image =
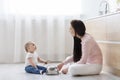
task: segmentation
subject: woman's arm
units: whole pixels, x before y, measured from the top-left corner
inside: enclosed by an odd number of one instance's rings
[[[57,65],[58,70],[60,71],[62,69],[63,65],[69,63],[73,61],[73,54],[72,56],[68,56],[64,61]]]
[[[72,62],[73,62],[73,55],[69,56],[61,63],[66,64]]]

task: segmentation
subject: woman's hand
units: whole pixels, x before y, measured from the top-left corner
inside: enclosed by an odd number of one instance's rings
[[[57,65],[57,69],[60,71],[64,64],[65,63],[61,63]]]
[[[63,74],[67,74],[68,70],[68,68],[64,68],[66,69],[62,69],[62,72]]]

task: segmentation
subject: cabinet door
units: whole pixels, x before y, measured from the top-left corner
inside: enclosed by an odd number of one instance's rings
[[[106,19],[107,17],[107,39],[111,41],[119,41],[120,43],[120,14],[116,14],[116,15],[107,16]]]
[[[85,21],[86,28],[87,32],[91,34],[95,39],[95,40],[99,40],[99,41],[108,39],[106,37],[106,18],[102,17],[103,18],[98,18],[90,20]]]

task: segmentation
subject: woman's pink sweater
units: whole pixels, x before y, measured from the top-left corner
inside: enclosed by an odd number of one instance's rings
[[[82,43],[82,55],[81,59],[76,63],[83,64],[102,64],[103,60],[102,62],[102,54],[100,49],[97,43],[96,42],[93,38],[94,37],[92,37],[87,33],[80,39],[82,40],[81,45]],[[62,62],[65,64],[72,62],[73,62],[73,55],[68,57],[65,59],[66,60]]]

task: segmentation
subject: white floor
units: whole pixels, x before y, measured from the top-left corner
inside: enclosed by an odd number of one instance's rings
[[[64,75],[65,74],[55,75],[41,75],[33,74],[29,74],[24,71],[24,64],[0,64],[0,80],[120,80],[120,77],[115,76],[111,74],[103,72],[99,75],[85,76],[75,76],[77,77],[73,76],[69,75],[70,74]],[[46,66],[50,65],[52,64],[49,64]],[[51,65],[55,65],[57,64],[53,64]]]

